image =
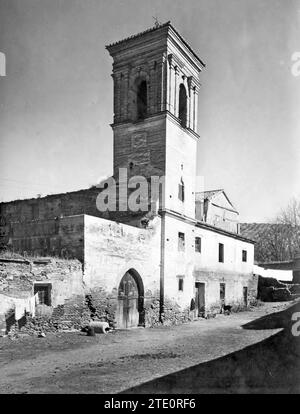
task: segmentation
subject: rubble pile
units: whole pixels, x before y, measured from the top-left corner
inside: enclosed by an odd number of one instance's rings
[[[96,289],[98,290],[93,290],[92,294],[86,295],[85,300],[85,307],[87,312],[89,312],[89,319],[108,322],[110,327],[115,327],[116,322],[115,321],[115,314],[117,306],[117,302],[116,298],[112,295],[107,294],[103,289]]]

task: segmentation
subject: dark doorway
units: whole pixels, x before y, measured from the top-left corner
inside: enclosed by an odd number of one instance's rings
[[[205,283],[196,282],[195,284],[196,292],[195,299],[197,312],[197,316],[199,317],[203,317],[205,313]]]
[[[117,325],[118,328],[129,328],[136,327],[143,324],[143,286],[141,278],[134,270],[129,270],[131,271],[126,272],[121,281],[119,286],[118,293],[118,302]]]
[[[52,306],[51,305],[51,284],[49,283],[47,284],[35,284],[34,287],[34,294],[38,293],[38,303],[42,305]]]
[[[243,287],[243,292],[244,306],[247,307],[248,305],[248,289],[247,287]]]
[[[226,287],[225,283],[220,283],[220,304],[222,309],[225,304],[225,287]]]

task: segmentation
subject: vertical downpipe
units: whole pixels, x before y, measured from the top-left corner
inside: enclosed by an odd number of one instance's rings
[[[164,311],[164,277],[165,257],[165,211],[162,210],[161,215],[161,251],[160,272],[160,311],[159,318],[161,323],[163,322],[163,318],[162,318]]]

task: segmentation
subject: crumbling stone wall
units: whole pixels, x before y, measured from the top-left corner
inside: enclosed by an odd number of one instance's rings
[[[87,309],[89,313],[90,319],[104,321],[108,322],[111,327],[116,327],[116,323],[115,319],[117,308],[117,291],[113,290],[110,294],[104,288],[95,288],[86,295],[85,300],[86,309]]]
[[[50,220],[59,217],[73,216],[77,215],[86,214],[100,216],[100,212],[97,210],[96,203],[96,199],[100,190],[95,187],[78,191],[51,195],[44,197],[21,200],[15,200],[10,202],[0,203],[0,207],[1,225],[4,232],[5,226],[9,226],[10,223],[17,222],[28,222],[38,220]]]
[[[103,212],[98,210],[96,201],[99,194],[102,190],[95,186],[91,188],[67,193],[56,194],[34,199],[16,200],[10,202],[0,203],[0,249],[9,249],[15,252],[21,253],[25,252],[29,255],[47,256],[47,255],[65,258],[77,258],[82,261],[83,257],[83,216],[88,215],[104,218],[141,226],[141,220],[145,214],[140,212],[134,214],[126,212]]]
[[[9,228],[9,238],[2,237],[3,245],[2,250],[10,252],[17,252],[24,256],[53,257],[58,257],[66,259],[71,259],[76,258],[83,262],[83,252],[84,240],[83,236],[84,226],[84,215],[79,216],[61,217],[50,220],[40,220],[25,222],[11,222]],[[0,238],[0,249],[1,247],[1,236]]]
[[[63,323],[67,322],[70,326],[79,326],[83,317],[85,308],[82,264],[77,260],[66,260],[50,258],[24,258],[14,255],[9,258],[0,256],[0,322],[1,328],[9,328],[16,323],[15,316],[15,307],[19,300],[26,300],[34,295],[34,287],[35,283],[47,283],[51,284],[51,306],[42,305],[48,310],[41,315],[37,313],[36,318],[44,323],[47,319],[49,326],[53,323]],[[25,324],[25,320],[20,320],[17,325],[21,327]]]
[[[161,325],[168,326],[173,325],[177,325],[183,323],[188,322],[194,319],[194,313],[189,306],[183,309],[173,300],[169,298],[165,298],[164,303],[164,311],[160,318],[160,300],[157,298],[153,298],[155,299],[145,301],[145,327],[152,327]]]

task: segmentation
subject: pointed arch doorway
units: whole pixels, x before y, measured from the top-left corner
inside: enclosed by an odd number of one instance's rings
[[[144,325],[144,289],[142,280],[138,272],[133,269],[131,269],[125,273],[120,282],[118,290],[118,299],[117,322],[117,328],[131,328]]]

